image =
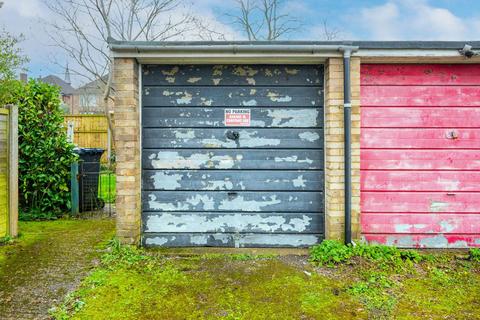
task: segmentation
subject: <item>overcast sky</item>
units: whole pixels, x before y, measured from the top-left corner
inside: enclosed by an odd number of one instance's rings
[[[302,31],[290,36],[290,39],[321,40],[322,29],[321,22],[326,18],[331,27],[341,30],[341,40],[480,40],[480,0],[334,0],[292,0],[287,3],[288,12],[293,12],[301,17],[304,27]],[[21,33],[26,37],[21,46],[31,60],[28,66],[30,76],[44,76],[50,74],[62,75],[62,68],[52,64],[52,60],[67,61],[62,51],[52,45],[41,19],[52,20],[52,16],[41,0],[4,0],[4,5],[0,12],[0,25],[8,31],[17,34]],[[224,32],[232,40],[244,40],[234,27],[228,23],[226,16],[217,13],[230,11],[233,0],[193,0],[194,10],[199,16],[215,25],[215,29]]]

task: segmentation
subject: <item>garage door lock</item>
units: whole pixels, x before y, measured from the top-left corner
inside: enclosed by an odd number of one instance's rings
[[[233,140],[235,141],[239,139],[239,134],[240,136],[239,132],[233,131],[227,131],[226,136],[228,139]]]

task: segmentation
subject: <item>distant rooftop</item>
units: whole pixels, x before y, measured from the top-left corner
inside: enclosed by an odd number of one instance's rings
[[[61,94],[65,95],[69,95],[73,94],[75,90],[71,85],[72,84],[68,83],[64,80],[57,76],[53,75],[48,75],[48,76],[40,78],[39,80],[46,83],[53,85],[59,86],[61,89]]]

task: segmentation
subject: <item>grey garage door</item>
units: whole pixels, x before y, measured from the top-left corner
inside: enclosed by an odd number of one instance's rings
[[[149,246],[200,246],[267,247],[309,246],[320,241],[324,234],[323,85],[323,67],[307,65],[282,66],[278,65],[193,65],[143,65],[142,92],[142,167],[143,244]]]

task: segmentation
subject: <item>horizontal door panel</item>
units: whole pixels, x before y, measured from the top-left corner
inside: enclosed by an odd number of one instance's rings
[[[152,85],[175,86],[188,86],[192,85],[213,86],[256,86],[265,85],[269,86],[276,85],[321,86],[323,83],[323,67],[318,65],[293,65],[289,66],[269,65],[143,65],[143,84],[147,86]]]
[[[480,234],[480,214],[438,214],[434,213],[422,214],[398,214],[377,213],[373,214],[363,214],[361,218],[362,232],[367,233],[386,233],[409,234],[433,234],[437,233],[448,234]]]
[[[323,239],[323,235],[319,234],[270,234],[252,233],[248,234],[208,233],[193,233],[189,234],[163,233],[143,233],[143,244],[147,246],[182,247],[206,247],[204,246],[224,247],[309,247],[318,243]]]
[[[361,202],[362,212],[372,212],[413,213],[417,212],[432,213],[442,212],[463,213],[480,213],[480,193],[466,192],[457,193],[453,192],[375,192],[371,192],[365,191],[361,193]]]
[[[143,190],[237,190],[278,190],[311,191],[323,189],[324,184],[322,171],[251,171],[244,170],[240,171],[234,170],[201,170],[197,171],[189,170],[143,170]]]
[[[144,108],[142,111],[142,124],[144,128],[155,127],[165,127],[169,128],[176,127],[225,127],[224,121],[225,113],[225,108],[207,108],[184,107],[180,108]],[[250,127],[264,128],[262,127],[294,128],[317,127],[322,127],[323,123],[323,111],[319,108],[296,108],[292,109],[278,108],[250,108],[251,117]]]
[[[215,191],[209,192],[187,191],[143,191],[143,210],[148,211],[209,211],[207,212],[224,211],[261,212],[323,212],[323,194],[319,192],[233,192]]]
[[[480,191],[480,171],[432,171],[428,172],[414,171],[361,171],[361,187],[362,191]]]
[[[314,87],[250,87],[171,87],[165,86],[163,87],[144,87],[142,99],[143,106],[173,107],[182,106],[190,106],[209,107],[213,106],[244,107],[267,106],[323,106],[323,89]]]
[[[440,107],[436,108],[426,107],[409,107],[401,108],[379,107],[366,107],[362,106],[361,111],[361,123],[362,127],[380,128],[445,128],[449,129],[462,128],[480,128],[480,108],[458,107],[454,108]]]
[[[475,148],[480,149],[480,129],[473,129],[467,128],[457,129],[453,128],[449,129],[418,129],[406,128],[402,129],[394,128],[384,128],[380,129],[370,128],[363,128],[361,131],[361,144],[362,148],[376,148],[409,149],[414,148],[423,149],[444,149],[467,148]]]
[[[320,150],[244,150],[200,150],[202,149],[190,150],[185,149],[179,150],[152,150],[143,150],[143,168],[150,169],[268,169],[272,170],[277,169],[323,169],[323,152]]]
[[[371,244],[381,244],[403,248],[459,248],[480,247],[480,234],[467,235],[465,234],[448,234],[444,235],[440,234],[435,235],[429,234],[416,235],[394,234],[364,234],[363,238]]]
[[[361,69],[361,84],[364,85],[447,85],[451,86],[458,85],[480,85],[480,65],[478,64],[384,64],[362,64]]]
[[[280,214],[276,213],[262,214],[230,213],[196,213],[184,212],[182,213],[144,213],[144,232],[162,232],[166,233],[175,232],[187,233],[191,232],[214,233],[247,233],[251,232],[260,233],[320,233],[323,228],[323,216],[318,214]]]
[[[429,106],[433,107],[438,106],[454,107],[467,106],[480,106],[480,86],[402,86],[395,85],[391,86],[362,86],[361,103],[362,106]]]
[[[323,130],[316,129],[312,130],[306,129],[225,129],[221,128],[215,129],[185,129],[177,128],[173,129],[169,128],[160,129],[154,128],[145,128],[143,131],[143,147],[146,148],[250,148],[265,148],[269,149],[282,148],[301,148],[305,149],[314,148],[323,148]]]
[[[361,152],[361,169],[366,170],[383,170],[387,169],[398,170],[480,170],[480,150],[379,150],[363,149]]]

